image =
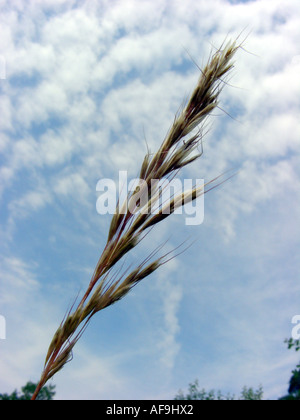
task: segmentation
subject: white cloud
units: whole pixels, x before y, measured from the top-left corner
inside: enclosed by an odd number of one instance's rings
[[[39,281],[39,275],[43,269],[35,261],[23,261],[22,259],[12,256],[1,257],[0,264],[0,276],[1,280],[0,287],[0,309],[1,315],[5,317],[6,323],[6,339],[1,341],[1,349],[0,366],[2,374],[0,381],[1,394],[5,392],[9,393],[17,388],[19,389],[26,384],[28,380],[36,381],[40,375],[40,370],[42,363],[41,355],[45,352],[47,343],[51,335],[56,328],[55,321],[57,308],[54,308],[48,305],[41,292],[41,285]]]
[[[183,293],[181,285],[177,282],[175,274],[178,264],[175,260],[171,260],[162,273],[158,274],[158,279],[156,282],[155,288],[160,300],[160,322],[157,349],[161,366],[169,376],[172,371],[176,362],[176,358],[180,350],[180,344],[178,340],[178,336],[180,329],[178,315],[179,308],[182,300]]]
[[[30,265],[19,259],[15,257],[1,257],[1,304],[3,305],[8,303],[12,304],[18,304],[20,299],[26,295],[30,296],[30,292],[36,292],[39,285],[36,279],[36,275],[33,274]]]
[[[212,216],[214,220],[213,224],[216,229],[220,228],[220,231],[224,233],[224,239],[229,240],[236,236],[236,227],[237,221],[245,214],[249,214],[257,210],[273,200],[282,200],[283,204],[286,196],[295,195],[299,189],[300,184],[295,165],[292,160],[284,159],[272,164],[264,163],[256,163],[250,160],[245,162],[239,173],[233,178],[227,182],[227,185],[222,186],[216,195],[215,206],[215,211]],[[209,214],[209,220],[211,220],[211,214]]]
[[[60,391],[61,399],[73,400],[77,399],[76,394],[80,394],[82,400],[89,400],[93,399],[97,400],[116,399],[116,396],[121,394],[123,389],[127,387],[130,379],[124,376],[119,367],[114,354],[110,357],[102,357],[90,351],[86,346],[79,343],[74,353],[74,360],[71,362],[73,367],[66,365],[63,372],[56,377],[55,382],[58,391]],[[90,386],[82,388],[83,382],[91,384]]]
[[[164,326],[163,331],[161,334],[161,341],[158,346],[161,354],[160,359],[162,366],[166,369],[170,371],[174,368],[176,361],[176,357],[178,354],[180,349],[180,345],[177,337],[179,330],[179,323],[177,313],[180,301],[181,301],[182,295],[181,287],[178,285],[174,285],[169,283],[165,285],[168,286],[168,293],[165,294],[165,300],[163,304],[164,312]]]
[[[84,179],[79,173],[74,173],[76,174],[72,174],[64,176],[60,176],[53,188],[54,192],[59,195],[64,195],[62,196],[70,195],[76,198],[82,204],[86,203],[90,192],[90,188]]]
[[[48,204],[51,203],[52,199],[51,195],[47,189],[45,185],[41,185],[35,189],[27,191],[19,197],[11,200],[8,205],[9,214],[8,218],[6,222],[5,229],[6,239],[12,239],[15,232],[17,222],[33,216],[36,212],[42,209]]]
[[[10,100],[8,96],[2,95],[0,97],[0,106],[1,120],[0,125],[1,123],[1,130],[5,130],[13,128],[12,127],[12,108]],[[1,135],[0,144],[0,150],[3,149],[3,143],[4,141],[2,136]],[[1,87],[1,83],[4,83],[1,80],[0,85]]]
[[[47,121],[53,114],[59,117],[63,115],[63,113],[68,107],[67,97],[63,88],[52,81],[42,82],[36,89],[29,88],[25,88],[17,100],[17,105],[15,110],[17,123],[22,123],[23,127],[28,129],[33,123],[38,124]]]

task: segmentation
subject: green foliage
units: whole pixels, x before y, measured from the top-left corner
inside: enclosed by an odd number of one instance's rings
[[[186,395],[180,390],[174,399],[177,400],[246,400],[263,400],[263,390],[261,386],[256,390],[252,388],[244,387],[239,398],[237,398],[233,395],[229,394],[224,395],[221,391],[217,391],[213,390],[207,391],[204,389],[199,390],[199,384],[197,379],[194,383],[189,384],[188,392]],[[296,367],[296,369],[292,371],[292,376],[289,382],[288,394],[285,396],[278,399],[281,400],[300,400],[300,362]],[[300,340],[295,340],[291,338],[285,340],[289,350],[290,349],[294,348],[296,352],[300,350]]]
[[[31,400],[31,398],[36,388],[37,384],[31,382],[27,382],[25,386],[21,388],[21,394],[16,390],[11,394],[10,395],[6,394],[0,394],[0,400]],[[41,390],[37,398],[37,400],[52,400],[55,395],[55,385],[47,385],[49,386],[44,386]]]
[[[281,400],[300,400],[300,365],[297,366],[298,369],[292,371],[292,376],[290,380],[289,385],[288,394],[280,399]]]
[[[292,349],[291,348],[295,347],[295,351],[299,351],[300,349],[300,340],[295,340],[291,338],[290,339],[286,339],[285,342],[288,346],[288,349]]]
[[[292,376],[289,382],[288,394],[280,399],[281,400],[300,400],[300,362],[296,367],[296,369],[292,371]],[[300,350],[300,340],[293,340],[291,337],[289,340],[285,340],[285,344],[286,342],[288,346],[288,350],[294,348],[296,352]]]
[[[213,390],[207,391],[204,389],[199,390],[199,384],[197,379],[194,382],[189,384],[188,392],[185,396],[181,390],[177,394],[174,399],[177,400],[237,400],[262,400],[263,396],[263,390],[261,386],[256,390],[253,390],[253,388],[244,387],[239,398],[236,398],[235,395],[229,394],[222,394],[222,392]]]
[[[239,400],[263,400],[263,389],[261,385],[257,390],[253,390],[253,388],[249,387],[251,388],[244,387],[241,393],[241,398],[240,396]]]

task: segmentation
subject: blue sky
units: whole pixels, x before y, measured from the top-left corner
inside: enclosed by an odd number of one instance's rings
[[[171,261],[136,287],[125,299],[96,315],[74,350],[74,359],[52,380],[57,387],[56,399],[172,399],[180,388],[186,390],[189,383],[197,379],[201,387],[239,394],[243,386],[263,386],[266,398],[278,398],[286,392],[291,371],[298,361],[296,354],[287,350],[283,340],[291,335],[293,315],[300,314],[299,251],[299,207],[300,9],[298,0],[212,1],[91,1],[37,0],[33,1],[3,0],[0,6],[0,54],[5,65],[5,78],[0,80],[0,313],[6,319],[6,340],[0,340],[0,392],[9,392],[39,378],[45,355],[54,331],[77,295],[83,294],[105,243],[110,216],[100,216],[96,210],[96,183],[103,178],[117,179],[120,170],[128,170],[128,177],[135,177],[146,151],[145,137],[151,150],[155,150],[164,138],[182,101],[192,91],[200,73],[189,57],[189,53],[201,67],[209,56],[212,46],[220,46],[224,39],[248,36],[243,48],[237,53],[230,83],[222,92],[220,106],[235,118],[219,111],[209,121],[210,130],[204,140],[204,155],[185,172],[186,177],[208,180],[231,168],[239,169],[238,175],[205,196],[205,219],[200,226],[185,226],[183,215],[174,215],[153,231],[132,257],[138,261],[167,239],[167,252],[188,238],[198,239],[189,250]]]

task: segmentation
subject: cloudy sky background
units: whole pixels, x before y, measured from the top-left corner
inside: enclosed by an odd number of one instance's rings
[[[119,170],[128,170],[128,178],[136,176],[148,146],[153,151],[160,145],[179,107],[192,90],[200,73],[191,58],[203,67],[211,50],[231,38],[247,39],[237,54],[229,85],[222,91],[220,108],[209,121],[209,130],[204,142],[204,156],[185,173],[186,177],[208,180],[227,170],[239,170],[238,175],[205,196],[205,219],[200,226],[185,226],[185,215],[171,217],[159,226],[134,255],[137,261],[167,239],[166,252],[187,239],[197,240],[191,248],[138,285],[125,299],[97,315],[75,348],[73,361],[54,377],[58,399],[172,399],[180,388],[186,390],[189,383],[198,378],[200,387],[238,394],[244,385],[264,388],[265,398],[276,399],[286,392],[291,371],[298,361],[297,354],[287,350],[284,339],[291,337],[291,318],[300,312],[299,246],[300,32],[300,6],[298,0],[212,1],[124,0],[120,1],[0,0],[0,53],[1,57],[0,104],[0,313],[6,320],[6,340],[0,340],[0,392],[9,392],[39,378],[47,349],[53,334],[73,300],[84,292],[105,243],[110,216],[102,216],[96,213],[97,181],[103,178],[118,179]]]

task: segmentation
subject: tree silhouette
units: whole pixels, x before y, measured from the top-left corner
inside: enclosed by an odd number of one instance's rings
[[[0,394],[0,400],[31,400],[32,397],[36,388],[37,384],[29,381],[25,386],[21,388],[21,394],[16,390],[11,394]],[[52,400],[55,395],[55,385],[47,385],[42,388],[37,398],[37,400]]]

